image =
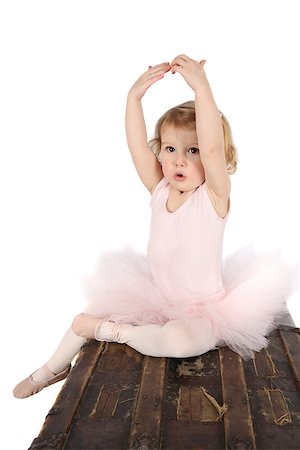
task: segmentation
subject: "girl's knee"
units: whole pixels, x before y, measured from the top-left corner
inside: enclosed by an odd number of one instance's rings
[[[82,326],[81,324],[82,320],[87,314],[83,313],[79,313],[81,314],[76,315],[73,320],[71,326],[72,330],[76,335],[81,336]]]
[[[175,321],[169,321],[165,326],[165,332],[162,338],[161,345],[165,347],[168,352],[170,357],[181,358],[186,357],[190,351],[191,344],[192,344],[190,332],[183,322]]]
[[[203,354],[212,349],[213,349],[216,344],[216,339],[213,335],[213,331],[209,325],[201,327],[195,331],[195,327],[190,325],[187,321],[181,320],[183,321],[172,321],[165,325],[167,332],[164,337],[164,343],[169,350],[169,357],[182,358],[196,356]]]

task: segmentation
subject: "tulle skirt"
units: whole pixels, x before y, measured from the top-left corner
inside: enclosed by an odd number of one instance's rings
[[[127,247],[120,251],[103,253],[95,267],[94,272],[83,280],[83,289],[88,300],[85,312],[99,316],[115,322],[141,325],[153,323],[163,325],[170,320],[197,317],[211,322],[218,338],[218,346],[226,345],[239,354],[246,360],[254,357],[254,353],[268,346],[267,334],[282,324],[289,325],[290,321],[287,306],[287,300],[298,287],[298,264],[287,263],[279,250],[270,251],[266,253],[257,253],[250,245],[225,258],[223,266],[223,289],[205,298],[193,299],[184,299],[179,303],[165,298],[153,281],[148,259],[145,255]]]

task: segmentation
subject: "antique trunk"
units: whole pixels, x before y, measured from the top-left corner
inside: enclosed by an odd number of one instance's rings
[[[300,333],[298,328],[292,326],[278,329],[270,333],[270,346],[256,354],[256,358],[246,362],[228,348],[222,347],[197,357],[183,359],[146,357],[126,345],[90,341],[82,348],[75,365],[47,416],[39,436],[33,440],[30,449],[109,450],[116,449],[229,449],[300,450]]]

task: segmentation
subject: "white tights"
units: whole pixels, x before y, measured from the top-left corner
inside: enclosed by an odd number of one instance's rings
[[[202,354],[215,347],[217,340],[212,325],[208,322],[198,318],[192,318],[190,319],[181,319],[169,321],[163,326],[154,324],[150,324],[141,326],[136,326],[125,324],[118,324],[111,322],[104,322],[98,332],[99,340],[110,340],[114,342],[125,343],[141,353],[145,355],[157,357],[176,357],[181,358],[194,356]]]
[[[64,336],[51,358],[46,363],[47,367],[55,374],[59,373],[69,365],[82,346],[86,341],[87,339],[77,336],[73,331],[71,326],[67,331]]]
[[[195,356],[205,353],[211,349],[215,348],[217,341],[213,328],[210,323],[199,318],[192,318],[190,319],[181,319],[169,321],[164,326],[153,324],[135,326],[128,324],[119,324],[112,322],[103,322],[98,333],[99,340],[112,342],[125,343],[136,350],[145,355],[157,357],[173,357],[181,358]],[[54,354],[46,364],[53,373],[59,373],[69,364],[85,342],[85,338],[77,336],[70,327],[67,331]]]

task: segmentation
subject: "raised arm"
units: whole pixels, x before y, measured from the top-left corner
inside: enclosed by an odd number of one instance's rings
[[[198,62],[189,58],[185,55],[180,55],[171,62],[172,69],[172,73],[179,72],[194,91],[195,95],[196,128],[201,160],[204,168],[206,182],[211,192],[227,204],[230,193],[230,179],[227,170],[224,147],[224,141],[221,116],[213,96],[210,86],[203,68],[205,61]]]
[[[143,74],[134,84],[129,91],[126,104],[125,123],[127,141],[133,162],[141,180],[148,190],[152,192],[154,188],[163,176],[161,167],[154,154],[147,144],[147,135],[144,117],[141,100],[149,87],[158,80],[163,78],[165,73],[171,68],[167,62],[153,67],[149,67],[148,71]]]

